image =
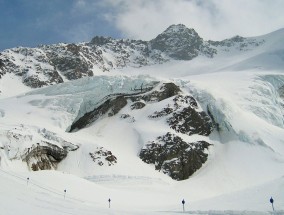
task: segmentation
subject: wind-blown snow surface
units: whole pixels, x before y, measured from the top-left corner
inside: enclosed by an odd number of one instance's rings
[[[60,138],[79,146],[78,150],[70,152],[65,160],[60,163],[57,171],[29,172],[23,162],[11,160],[17,154],[18,146],[11,144],[11,139],[1,135],[0,150],[1,162],[0,177],[1,183],[0,192],[5,194],[0,196],[1,213],[6,214],[130,214],[178,214],[182,212],[181,200],[186,199],[185,210],[189,214],[284,214],[284,101],[279,92],[280,88],[284,86],[284,56],[283,30],[271,34],[257,39],[269,41],[256,49],[243,52],[234,51],[233,47],[211,59],[200,56],[190,61],[174,61],[161,65],[145,67],[139,69],[127,68],[108,76],[102,76],[74,81],[33,91],[28,93],[6,98],[0,99],[1,134],[13,129],[22,134],[30,134],[39,139],[43,138],[41,134],[43,128]],[[111,92],[129,93],[143,82],[155,87],[156,81],[167,82],[172,81],[179,85],[184,92],[188,92],[196,98],[203,110],[210,111],[218,128],[206,139],[213,145],[209,150],[209,159],[202,168],[187,180],[178,182],[172,180],[167,176],[154,170],[154,167],[142,162],[137,155],[144,141],[164,131],[165,127],[157,122],[154,127],[149,127],[144,117],[160,109],[158,104],[154,109],[146,107],[142,112],[134,112],[135,123],[123,120],[118,116],[104,118],[84,129],[73,133],[66,132],[73,121],[104,99]],[[96,166],[88,153],[98,147],[103,147],[111,151],[119,159],[115,166]],[[274,206],[277,212],[273,212],[269,200],[272,195],[275,201]],[[111,198],[111,209],[108,208],[108,198]],[[154,78],[147,76],[130,76],[151,74]],[[119,113],[127,113],[127,107]],[[186,137],[194,141],[196,136]],[[64,200],[64,188],[67,192]],[[27,176],[30,180],[27,186]],[[25,88],[18,91],[25,92]],[[28,140],[23,144],[30,144]]]

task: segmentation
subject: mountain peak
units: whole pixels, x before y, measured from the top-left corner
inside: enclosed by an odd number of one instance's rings
[[[187,35],[196,36],[200,37],[199,36],[195,30],[191,28],[191,29],[187,27],[183,24],[175,24],[171,25],[161,34],[181,35],[183,36]]]
[[[189,29],[183,24],[174,24],[170,25],[167,29],[168,30],[176,31],[182,29]]]
[[[167,28],[164,32],[160,34],[154,39],[150,41],[151,45],[153,49],[159,50],[165,53],[169,56],[174,59],[185,60],[190,60],[198,55],[198,54],[203,48],[203,40],[197,33],[194,29],[188,29],[185,25],[181,24],[175,24],[177,25],[172,25]]]
[[[165,31],[168,31],[177,32],[181,30],[186,30],[190,28],[188,28],[183,24],[173,24],[169,26]]]

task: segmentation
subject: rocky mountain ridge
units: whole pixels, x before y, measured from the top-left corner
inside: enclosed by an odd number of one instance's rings
[[[11,73],[21,77],[23,83],[32,88],[36,88],[60,83],[85,77],[89,77],[104,72],[126,67],[141,67],[149,65],[161,64],[171,60],[191,60],[200,55],[212,58],[220,52],[228,51],[228,49],[234,47],[240,51],[246,51],[254,48],[264,43],[264,41],[251,38],[245,38],[237,36],[223,41],[204,41],[197,33],[194,29],[189,29],[181,24],[169,26],[166,30],[155,38],[149,41],[122,39],[115,39],[108,37],[103,37],[95,36],[90,42],[74,44],[65,44],[63,43],[51,45],[43,45],[33,48],[20,47],[5,50],[0,53],[0,76]]]

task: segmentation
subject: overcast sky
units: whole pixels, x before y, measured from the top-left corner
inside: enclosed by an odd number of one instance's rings
[[[206,39],[219,40],[231,37],[235,35],[248,36],[255,36],[265,34],[284,27],[284,0],[0,0],[0,50],[18,46],[28,46],[33,47],[40,44],[47,44],[63,42],[69,42],[89,41],[94,35],[109,36],[116,38],[125,38],[149,40],[153,38],[166,29],[169,25],[182,23],[188,27],[193,28],[198,32],[200,36]]]

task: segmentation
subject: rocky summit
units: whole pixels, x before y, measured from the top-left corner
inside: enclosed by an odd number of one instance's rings
[[[204,41],[194,29],[188,29],[185,25],[180,24],[169,26],[166,30],[155,38],[149,41],[122,39],[115,39],[108,37],[104,37],[96,36],[89,42],[74,44],[67,44],[63,43],[51,45],[42,45],[35,48],[19,47],[5,50],[0,53],[0,77],[10,72],[20,77],[23,83],[28,86],[34,88],[56,84],[71,80],[93,76],[105,72],[126,67],[140,67],[150,65],[161,64],[173,60],[191,60],[200,55],[205,57],[212,58],[229,47],[237,46],[241,50],[245,50],[263,43],[263,41],[238,37],[222,41]]]

